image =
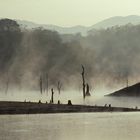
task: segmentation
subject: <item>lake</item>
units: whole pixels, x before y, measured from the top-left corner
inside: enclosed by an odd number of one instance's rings
[[[140,131],[139,133],[140,127],[140,113],[138,112],[134,112],[132,113],[84,113],[56,114],[51,114],[29,115],[1,115],[0,118],[0,140],[139,140],[140,138]]]

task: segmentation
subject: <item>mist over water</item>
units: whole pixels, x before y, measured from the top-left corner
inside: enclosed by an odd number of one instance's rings
[[[71,100],[73,104],[79,104],[92,105],[104,106],[105,104],[109,105],[110,104],[115,107],[125,107],[134,108],[137,106],[139,109],[140,107],[140,101],[139,103],[140,98],[134,97],[117,97],[103,96],[105,95],[113,92],[114,90],[105,89],[99,90],[100,89],[92,91],[91,92],[91,96],[86,98],[85,102],[84,100],[83,102],[83,95],[82,90],[77,91],[75,90],[62,90],[60,95],[57,90],[54,90],[54,103],[58,104],[58,101],[59,99],[62,104],[67,104],[68,100]],[[49,103],[51,99],[51,91],[50,89],[48,93],[46,92],[42,94],[38,91],[20,90],[18,92],[16,88],[15,90],[11,90],[11,92],[8,92],[8,94],[1,93],[0,96],[0,100],[3,101],[15,101],[38,102],[40,99],[42,103]]]
[[[51,96],[51,88],[54,88],[54,103],[57,103],[60,99],[60,103],[67,104],[67,100],[71,100],[73,104],[79,104],[104,106],[105,104],[118,107],[136,107],[140,108],[139,98],[115,97],[104,97],[104,95],[111,93],[123,87],[126,87],[126,84],[132,85],[134,83],[139,82],[140,78],[139,74],[140,70],[139,59],[140,61],[140,26],[127,25],[120,27],[116,27],[95,31],[90,31],[88,35],[83,37],[79,34],[73,35],[61,35],[53,31],[45,30],[41,28],[29,30],[20,28],[16,22],[11,20],[6,19],[4,20],[0,20],[0,101],[15,101],[38,102],[40,99],[42,103],[50,102]],[[139,130],[140,129],[139,122],[140,120],[139,113],[97,113],[61,114],[27,115],[18,115],[10,116],[8,115],[0,116],[0,138],[7,140],[23,140],[27,139],[34,140],[84,140],[88,139],[105,140],[139,140],[140,135]],[[83,102],[81,69],[81,65],[84,65],[85,69],[85,81],[89,84],[91,97],[86,98]],[[57,86],[59,81],[62,85],[61,94],[58,93]],[[42,83],[43,93],[40,92],[40,80]]]
[[[3,55],[0,55],[0,99],[8,101],[33,101],[37,102],[40,100],[43,102],[50,101],[51,92],[50,89],[53,88],[55,93],[54,98],[55,104],[59,100],[63,103],[67,103],[68,100],[72,100],[72,103],[77,104],[83,104],[82,90],[82,80],[81,71],[82,73],[81,65],[84,65],[85,69],[85,81],[89,84],[91,95],[91,97],[86,99],[85,104],[93,105],[98,104],[96,105],[112,104],[112,106],[139,106],[137,99],[130,101],[129,98],[106,98],[102,96],[111,93],[123,87],[126,87],[126,84],[132,85],[134,83],[139,82],[139,75],[140,67],[139,63],[140,57],[140,40],[138,39],[140,36],[140,25],[128,25],[99,30],[92,30],[84,37],[79,34],[73,35],[61,35],[54,31],[47,30],[40,28],[30,30],[21,28],[14,20],[4,19],[0,21],[0,35],[1,39],[0,44],[0,53]],[[43,91],[49,89],[48,96],[46,92],[41,95],[40,92],[40,80],[42,80],[42,85]],[[57,85],[59,81],[62,84],[61,95],[58,94]]]
[[[140,68],[139,64],[140,54],[139,37],[140,25],[132,26],[134,25],[128,25],[120,27],[114,27],[106,29],[94,31],[90,31],[88,35],[84,37],[79,34],[73,35],[61,35],[55,31],[51,31],[40,28],[29,30],[23,29],[21,30],[19,26],[16,22],[11,20],[6,19],[0,21],[0,38],[1,36],[0,46],[2,46],[0,49],[1,56],[0,57],[0,91],[5,90],[7,83],[10,91],[12,87],[25,90],[39,90],[39,81],[41,76],[45,85],[46,76],[48,76],[49,86],[56,86],[58,81],[61,81],[64,89],[76,89],[80,87],[82,83],[81,78],[81,64],[85,65],[85,73],[86,81],[92,89],[95,89],[104,86],[108,87],[111,89],[118,87],[122,87],[126,85],[127,78],[129,80],[129,84],[139,82],[139,74]]]

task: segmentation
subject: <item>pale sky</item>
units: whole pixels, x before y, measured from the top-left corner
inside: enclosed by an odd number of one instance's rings
[[[90,26],[104,19],[115,16],[140,15],[140,0],[0,0],[0,18],[6,18],[17,19],[33,21],[33,22],[45,24],[53,24],[61,26],[70,26],[79,25]]]

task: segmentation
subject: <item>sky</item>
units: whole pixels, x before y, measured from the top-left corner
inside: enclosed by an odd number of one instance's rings
[[[46,24],[52,24],[60,26],[67,27],[78,25],[90,26],[95,24],[98,22],[111,17],[116,16],[117,16],[140,15],[140,0],[0,0],[0,18],[7,18],[25,20],[32,21],[37,23]]]

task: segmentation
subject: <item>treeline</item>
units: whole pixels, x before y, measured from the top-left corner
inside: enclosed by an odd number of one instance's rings
[[[40,77],[45,77],[45,75],[48,75],[49,83],[51,85],[57,85],[58,81],[61,81],[61,83],[65,83],[65,87],[77,86],[81,85],[81,77],[80,73],[81,69],[81,64],[85,65],[86,71],[86,76],[91,85],[93,82],[98,85],[103,84],[107,84],[111,85],[113,80],[113,83],[124,83],[126,79],[136,80],[139,78],[140,64],[139,66],[140,54],[140,26],[127,25],[120,27],[114,27],[109,29],[97,31],[90,31],[86,37],[82,37],[80,34],[74,35],[60,35],[56,32],[39,28],[31,30],[21,29],[19,25],[15,21],[7,19],[2,19],[4,20],[0,20],[0,85],[1,89],[8,83],[11,87],[16,86],[20,88],[24,87],[28,88],[37,89],[39,88],[39,81]]]

